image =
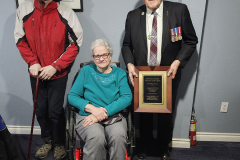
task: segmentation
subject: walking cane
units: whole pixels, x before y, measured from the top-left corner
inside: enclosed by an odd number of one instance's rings
[[[39,78],[40,77],[37,77],[36,88],[35,92],[34,105],[33,113],[32,120],[31,130],[30,137],[29,145],[28,154],[28,160],[30,160],[30,155],[31,149],[32,139],[33,129],[35,117],[36,106],[37,102],[38,92]]]

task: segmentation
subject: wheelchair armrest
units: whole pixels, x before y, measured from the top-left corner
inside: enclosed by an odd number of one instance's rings
[[[130,109],[126,108],[121,111],[124,113],[128,113],[130,111],[128,110]]]
[[[69,105],[69,109],[74,112],[79,113],[79,109],[71,105]]]
[[[124,117],[127,118],[129,113],[129,111],[128,107],[123,110],[121,111],[123,112],[121,112]]]

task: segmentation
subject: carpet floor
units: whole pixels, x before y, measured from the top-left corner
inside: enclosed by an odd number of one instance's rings
[[[171,152],[171,156],[173,160],[240,160],[240,143],[234,142],[197,142],[196,146],[191,146],[191,148],[173,148]],[[13,136],[16,141],[18,145],[19,151],[19,156],[16,160],[27,160],[28,149],[29,141],[29,135],[13,135]],[[43,143],[39,135],[34,135],[33,137],[31,153],[31,160],[35,160],[34,155],[39,147],[41,147],[42,143]],[[155,144],[154,144],[150,146],[149,145],[150,150],[147,160],[161,160],[158,156],[158,151],[155,146]],[[49,156],[44,159],[45,160],[53,160],[53,151]],[[136,155],[133,159],[133,160],[137,160]]]

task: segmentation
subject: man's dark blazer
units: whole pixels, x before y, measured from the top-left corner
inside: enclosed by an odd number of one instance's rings
[[[163,1],[163,21],[162,42],[162,46],[161,50],[162,56],[160,66],[170,66],[174,60],[179,60],[181,63],[175,78],[172,82],[172,111],[174,112],[176,96],[178,87],[181,77],[181,70],[186,64],[196,49],[196,45],[198,41],[190,16],[187,6],[183,4]],[[126,20],[125,32],[125,36],[123,42],[122,49],[122,53],[125,64],[131,63],[137,66],[147,66],[147,47],[146,24],[146,6],[144,5],[136,9],[129,12]],[[159,114],[158,119],[158,142],[163,150],[168,149],[168,145],[172,140],[172,133],[173,129],[172,114]],[[140,116],[140,124],[141,124],[139,129],[140,133],[141,139],[143,145],[151,141],[152,137],[151,132],[153,128],[152,121],[153,123],[152,114],[145,114],[141,113]],[[182,36],[184,43],[182,43],[182,40],[174,42],[171,41],[170,29],[172,29],[181,26],[182,32]]]
[[[197,45],[198,41],[190,16],[187,6],[185,4],[163,1],[163,21],[162,44],[162,50],[161,66],[170,66],[174,60],[180,60],[180,67],[183,68],[186,64],[195,50]],[[137,66],[147,66],[147,47],[146,24],[146,6],[144,5],[134,10],[129,12],[126,20],[125,31],[125,36],[123,42],[122,49],[122,53],[125,64],[131,63]],[[170,29],[172,29],[181,26],[184,43],[182,45],[182,40],[174,42],[171,41]]]

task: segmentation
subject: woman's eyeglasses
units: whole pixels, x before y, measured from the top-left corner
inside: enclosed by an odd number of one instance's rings
[[[102,56],[103,59],[107,59],[110,53],[105,53],[101,55],[93,55],[93,57],[95,60],[99,60]]]

